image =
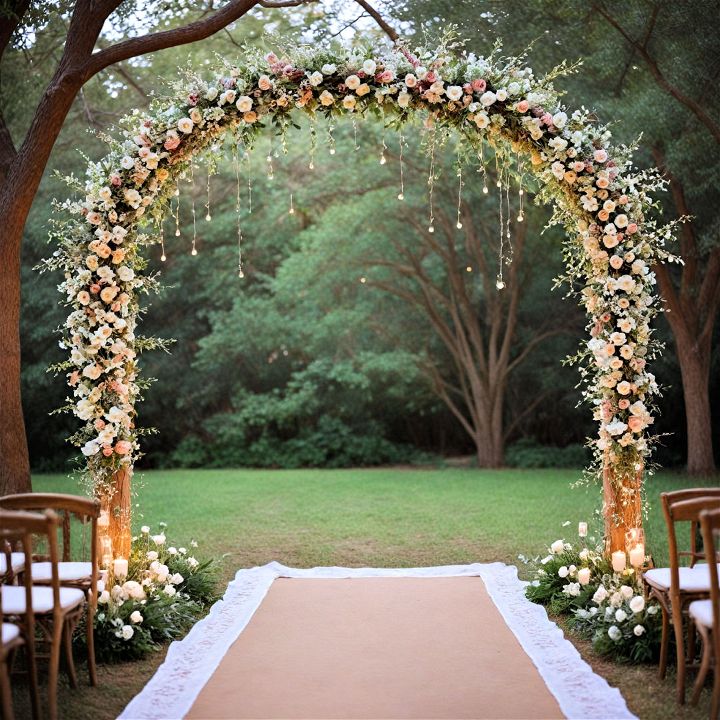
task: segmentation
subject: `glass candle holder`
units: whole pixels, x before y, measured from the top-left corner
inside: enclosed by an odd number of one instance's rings
[[[643,528],[630,528],[626,533],[625,537],[627,554],[631,566],[636,569],[642,567],[645,562],[645,537]]]

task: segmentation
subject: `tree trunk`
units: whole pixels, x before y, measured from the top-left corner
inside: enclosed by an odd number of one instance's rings
[[[710,353],[698,348],[696,343],[690,344],[676,341],[676,349],[681,372],[686,416],[688,451],[687,473],[695,475],[711,475],[715,470],[712,439],[712,424],[709,394],[710,364]]]
[[[0,189],[0,225],[2,232],[0,239],[0,355],[0,494],[31,491],[31,484],[28,452],[21,401],[20,348],[20,267],[23,232],[30,209],[52,149],[76,94],[82,85],[80,76],[63,75],[57,74],[42,97],[32,124],[22,146],[9,165],[7,175]]]
[[[626,551],[625,534],[630,528],[642,528],[642,505],[641,492],[643,473],[642,468],[634,476],[619,478],[615,475],[606,455],[604,462],[603,473],[603,513],[605,528],[605,548],[607,556],[618,550]]]

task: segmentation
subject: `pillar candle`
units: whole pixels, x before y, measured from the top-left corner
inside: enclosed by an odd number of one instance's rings
[[[629,554],[631,567],[632,566],[636,568],[640,567],[644,564],[645,558],[645,551],[644,544],[639,543],[635,547],[631,549]]]
[[[626,554],[623,550],[619,550],[612,553],[612,566],[614,571],[619,573],[624,571],[626,567]]]
[[[116,558],[113,563],[113,571],[115,576],[121,579],[126,577],[128,573],[128,560],[123,558]]]

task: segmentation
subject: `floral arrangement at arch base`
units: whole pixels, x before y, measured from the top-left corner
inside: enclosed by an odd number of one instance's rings
[[[157,276],[148,273],[144,247],[158,241],[158,226],[180,178],[189,170],[192,159],[230,133],[237,145],[248,150],[269,120],[284,139],[297,114],[316,119],[379,117],[390,127],[398,127],[420,116],[429,132],[454,130],[475,155],[487,142],[504,163],[521,156],[540,186],[538,198],[555,206],[552,221],[566,227],[566,280],[588,312],[590,337],[577,356],[585,386],[584,394],[598,422],[593,472],[609,467],[618,497],[613,505],[617,523],[630,495],[640,490],[625,481],[643,471],[652,447],[653,402],[659,387],[647,364],[658,349],[652,338],[651,321],[659,309],[652,265],[674,259],[663,248],[672,235],[672,225],[661,227],[652,218],[652,192],[664,185],[657,173],[633,169],[630,147],[611,145],[611,134],[588,110],[567,110],[551,82],[562,70],[537,78],[521,57],[502,57],[497,47],[488,58],[465,52],[448,34],[436,48],[382,49],[368,46],[319,48],[302,46],[264,55],[249,50],[240,63],[208,81],[192,76],[176,84],[173,96],[156,102],[149,111],[135,111],[125,119],[122,137],[108,140],[111,152],[99,162],[90,164],[86,184],[75,184],[83,199],[62,205],[71,215],[54,233],[60,246],[45,266],[64,272],[60,289],[70,310],[62,343],[70,358],[55,369],[65,373],[72,393],[66,406],[83,424],[71,439],[86,459],[88,477],[98,492],[112,493],[113,476],[120,468],[131,468],[140,453],[137,407],[143,386],[137,362],[138,354],[162,343],[137,335],[141,294],[157,290]]]
[[[530,566],[533,578],[526,588],[526,596],[532,601],[546,606],[551,613],[567,617],[570,630],[591,643],[596,653],[623,662],[653,662],[659,657],[662,629],[662,611],[657,601],[646,598],[640,574],[630,566],[621,572],[615,572],[601,545],[588,544],[582,536],[577,543],[572,543],[560,538],[551,544],[545,556],[529,561],[522,555],[519,559]]]
[[[105,587],[99,595],[94,628],[96,656],[100,662],[138,659],[159,648],[160,644],[178,638],[188,631],[217,599],[218,564],[213,560],[200,560],[195,557],[198,546],[197,542],[191,540],[189,548],[170,545],[166,535],[166,525],[160,522],[160,532],[152,534],[149,526],[143,526],[141,534],[133,539],[127,577],[118,578],[109,573],[104,582]],[[77,632],[74,642],[85,643],[85,632]]]

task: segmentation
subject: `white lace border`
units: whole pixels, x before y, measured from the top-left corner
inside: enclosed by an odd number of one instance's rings
[[[629,711],[619,690],[612,687],[588,665],[556,624],[549,620],[544,608],[528,601],[524,594],[525,583],[518,579],[516,567],[499,563],[462,565],[421,568],[359,568],[321,567],[309,569],[295,569],[273,562],[264,566],[239,570],[220,601],[214,604],[208,615],[197,623],[184,639],[171,643],[164,662],[143,689],[126,707],[118,720],[176,720],[185,716],[231,646],[249,622],[276,578],[450,577],[455,576],[478,576],[482,578],[490,596],[510,629],[534,664],[566,717],[576,719],[631,719],[637,717]]]

